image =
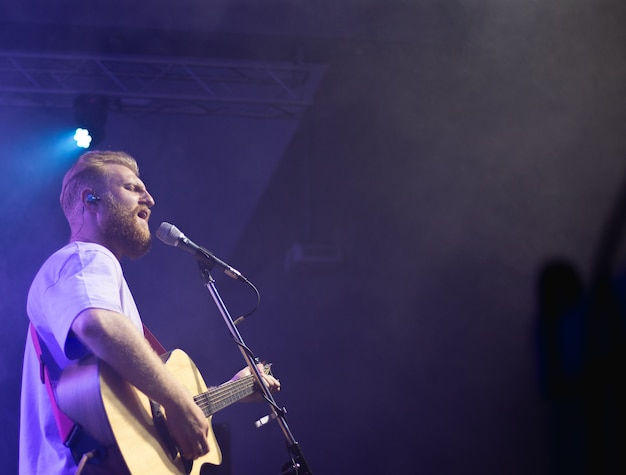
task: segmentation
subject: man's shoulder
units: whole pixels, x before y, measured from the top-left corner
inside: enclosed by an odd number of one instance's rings
[[[48,257],[39,270],[38,276],[47,275],[51,273],[58,276],[54,280],[58,278],[59,273],[63,273],[71,269],[80,269],[91,264],[104,265],[111,268],[120,269],[119,261],[115,257],[107,248],[99,244],[79,241],[74,241],[67,244]]]
[[[74,255],[101,255],[106,256],[116,261],[117,260],[111,251],[103,245],[91,242],[77,241],[72,241],[52,254],[48,260],[60,259],[64,260]]]

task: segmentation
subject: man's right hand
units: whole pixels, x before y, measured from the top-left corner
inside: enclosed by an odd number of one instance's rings
[[[172,404],[168,407],[164,407],[166,416],[167,425],[173,437],[182,456],[187,459],[195,459],[209,452],[208,434],[210,426],[208,421],[201,410],[195,403],[189,394],[189,399],[181,403]]]

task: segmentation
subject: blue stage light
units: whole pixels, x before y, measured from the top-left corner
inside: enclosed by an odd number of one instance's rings
[[[83,148],[88,149],[92,141],[92,137],[90,135],[88,130],[83,128],[77,128],[73,137],[75,141],[77,146]]]
[[[75,139],[79,147],[88,148],[95,145],[103,139],[105,132],[105,126],[108,110],[108,98],[100,95],[78,95],[74,101],[74,114],[76,122],[76,126],[79,127],[76,131]],[[77,135],[81,140],[82,145],[78,143]],[[89,136],[89,142],[86,141]]]

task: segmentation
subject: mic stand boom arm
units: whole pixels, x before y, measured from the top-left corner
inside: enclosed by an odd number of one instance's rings
[[[210,272],[215,263],[210,257],[206,255],[207,259],[198,259],[201,274],[210,293],[225,323],[257,383],[257,387],[269,405],[272,412],[269,418],[276,419],[286,439],[291,461],[283,466],[280,475],[313,475],[299,445],[290,431],[285,418],[286,410],[278,407],[267,385],[262,377],[252,352],[245,344],[233,321],[231,316],[216,287],[215,282]]]

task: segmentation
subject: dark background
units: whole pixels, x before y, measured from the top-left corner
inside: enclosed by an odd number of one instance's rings
[[[101,148],[128,151],[139,160],[142,176],[157,201],[150,227],[167,220],[243,272],[261,290],[261,308],[239,328],[247,342],[262,359],[270,360],[284,387],[277,401],[288,409],[287,421],[316,474],[419,474],[553,473],[552,412],[539,383],[535,326],[538,314],[537,279],[545,260],[562,256],[579,269],[586,289],[609,215],[615,209],[625,173],[625,6],[615,0],[523,1],[462,0],[214,1],[0,2],[0,49],[6,52],[65,53],[312,63],[325,69],[311,106],[299,118],[257,119],[235,116],[110,112]],[[0,107],[1,258],[0,267],[2,422],[2,473],[16,473],[21,360],[27,325],[25,302],[29,283],[44,259],[67,240],[68,231],[58,204],[61,176],[78,154],[58,144],[73,115],[67,108],[21,106],[4,90]],[[243,365],[190,256],[156,241],[147,258],[122,263],[144,320],[166,346],[185,349],[213,385],[228,378]],[[287,459],[282,433],[274,423],[257,430],[252,423],[268,412],[263,405],[238,405],[216,415],[215,422],[229,424],[233,474],[277,474]],[[285,264],[293,244],[309,242],[342,252],[341,262]],[[216,274],[217,286],[234,316],[253,306],[254,296],[236,282]],[[620,269],[621,259],[611,257],[609,268]]]

